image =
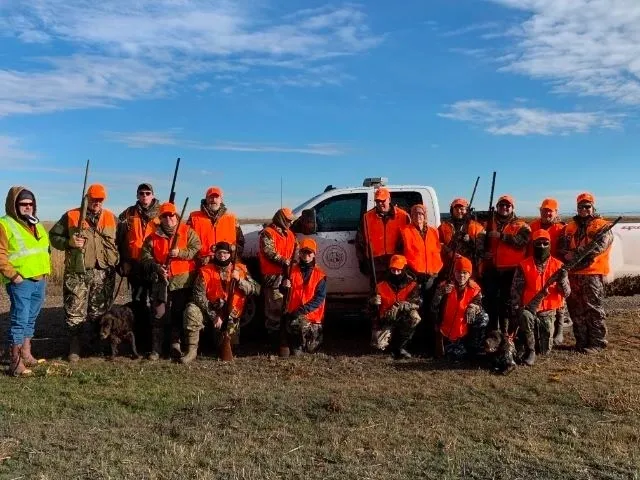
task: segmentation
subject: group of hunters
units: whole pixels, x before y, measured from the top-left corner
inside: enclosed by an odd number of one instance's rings
[[[35,323],[45,299],[46,282],[51,268],[50,247],[66,252],[63,285],[64,316],[70,335],[68,361],[77,362],[81,355],[100,353],[99,320],[112,306],[117,275],[127,279],[132,297],[132,309],[150,337],[148,360],[158,360],[167,350],[174,359],[186,364],[196,359],[201,333],[207,326],[214,334],[214,342],[221,342],[222,333],[236,340],[247,297],[263,294],[266,329],[274,349],[284,343],[296,355],[316,352],[322,340],[326,295],[326,275],[316,263],[317,244],[310,237],[297,238],[291,228],[295,218],[290,208],[280,208],[259,235],[260,284],[253,278],[241,260],[245,241],[236,216],[226,207],[220,187],[208,188],[198,208],[182,219],[173,203],[156,200],[152,186],[144,182],[137,187],[137,201],[118,216],[104,207],[108,192],[102,184],[91,184],[86,192],[86,215],[81,219],[81,208],[69,209],[48,232],[38,220],[36,194],[24,187],[12,187],[6,197],[6,215],[0,219],[0,274],[11,302],[9,335],[10,375],[25,376],[38,363],[31,351]],[[577,214],[566,224],[559,219],[557,201],[548,197],[540,204],[540,218],[528,224],[515,215],[515,200],[509,195],[500,196],[490,219],[482,223],[471,218],[467,199],[457,197],[450,205],[450,217],[435,228],[427,224],[427,207],[413,204],[409,213],[391,203],[390,191],[381,185],[374,191],[375,206],[364,214],[355,240],[361,271],[371,279],[371,295],[368,305],[372,321],[372,348],[390,352],[395,359],[410,358],[412,349],[454,360],[475,359],[500,350],[508,366],[514,366],[516,356],[526,365],[533,365],[536,357],[563,343],[563,326],[571,317],[577,350],[589,355],[607,347],[604,302],[604,278],[609,270],[608,257],[613,238],[606,221],[596,213],[594,196],[584,192],[577,197]],[[497,335],[497,343],[490,347],[490,336]]]

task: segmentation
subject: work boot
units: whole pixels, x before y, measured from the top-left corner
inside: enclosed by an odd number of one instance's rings
[[[523,363],[529,366],[533,366],[535,362],[536,358],[535,347],[535,337],[532,331],[526,334],[525,355],[523,359]]]
[[[32,367],[37,366],[38,362],[37,359],[32,356],[31,349],[31,338],[25,336],[24,340],[21,353],[23,362],[26,367]]]
[[[187,364],[196,359],[198,347],[200,330],[195,331],[187,330],[187,341],[188,347],[186,354],[180,359],[180,363]]]
[[[11,360],[9,370],[9,374],[13,376],[27,376],[32,374],[31,370],[27,368],[23,362],[21,353],[22,345],[11,345]]]
[[[161,326],[157,327],[155,325],[152,329],[152,348],[147,360],[153,361],[157,361],[160,357],[162,349],[163,331],[163,327]]]
[[[78,362],[80,358],[80,341],[79,337],[80,331],[80,326],[75,326],[70,329],[70,339],[68,359],[69,362],[74,363]]]
[[[392,353],[393,358],[397,360],[404,359],[411,359],[412,355],[404,348],[400,348],[398,349],[394,349]]]
[[[181,333],[177,330],[171,330],[171,339],[170,352],[171,356],[175,359],[179,359],[182,355],[181,346]]]

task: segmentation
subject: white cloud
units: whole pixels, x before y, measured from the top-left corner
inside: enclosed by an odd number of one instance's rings
[[[439,116],[455,120],[464,121],[481,126],[488,132],[495,135],[512,135],[516,136],[531,135],[568,135],[574,133],[585,133],[596,128],[611,129],[620,128],[621,115],[613,115],[600,112],[556,112],[543,109],[516,107],[501,107],[493,101],[473,100],[459,101],[449,106],[449,111],[445,113],[440,113]]]
[[[555,92],[604,97],[622,104],[633,105],[640,104],[640,2],[636,0],[490,0],[508,7],[526,12],[531,15],[517,27],[506,33],[517,41],[504,58],[504,70],[550,81]]]
[[[85,0],[32,0],[28,2],[0,3],[0,36],[11,36],[28,43],[56,42],[62,49],[44,48],[47,57],[23,60],[29,65],[0,69],[0,115],[40,113],[72,108],[105,107],[136,98],[166,95],[176,90],[181,82],[197,73],[198,81],[192,88],[204,90],[214,81],[222,88],[240,83],[228,72],[247,73],[242,80],[264,85],[306,87],[338,84],[351,77],[339,71],[333,62],[336,58],[357,54],[377,46],[385,37],[371,33],[365,14],[359,6],[350,4],[297,11],[285,17],[267,17],[267,8],[253,2],[217,0],[115,0],[100,2]],[[75,53],[51,56],[51,51]]]
[[[493,30],[497,29],[500,25],[496,22],[483,22],[469,25],[452,30],[447,31],[442,33],[441,36],[447,37],[462,36],[471,33],[487,30]]]
[[[22,148],[20,140],[14,137],[4,135],[0,135],[0,163],[5,169],[16,161],[33,159],[37,157],[37,155]]]
[[[291,153],[330,156],[337,156],[345,153],[344,147],[331,143],[316,143],[299,146],[276,144],[258,144],[238,142],[219,142],[208,144],[179,138],[180,129],[173,129],[166,131],[156,132],[152,131],[132,132],[105,132],[106,136],[114,142],[122,143],[132,148],[144,148],[158,146],[175,146],[188,149],[247,152],[276,153]]]

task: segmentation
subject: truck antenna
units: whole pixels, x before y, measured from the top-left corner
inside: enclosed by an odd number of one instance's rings
[[[280,180],[280,207],[282,210],[283,204],[283,178],[281,175]]]

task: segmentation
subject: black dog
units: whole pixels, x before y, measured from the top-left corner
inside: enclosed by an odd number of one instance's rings
[[[107,313],[102,316],[100,323],[100,339],[105,340],[110,339],[111,347],[111,358],[116,357],[119,344],[124,340],[128,340],[131,345],[133,355],[132,358],[136,359],[140,357],[137,351],[134,331],[135,317],[132,307],[132,301],[124,305],[113,305]]]

